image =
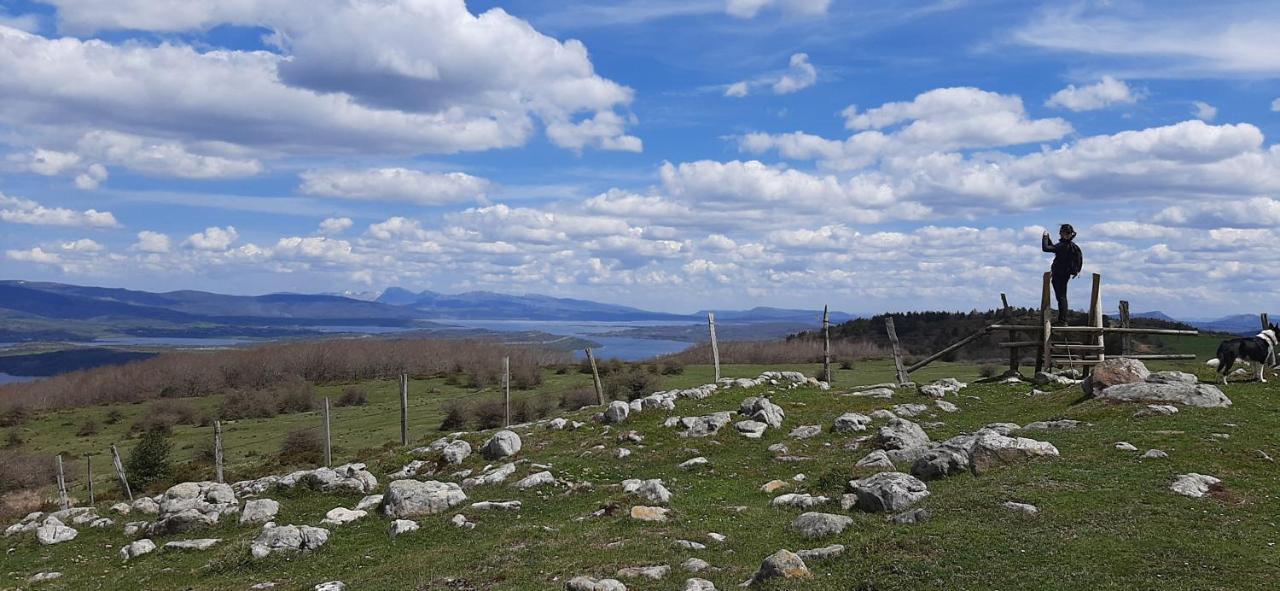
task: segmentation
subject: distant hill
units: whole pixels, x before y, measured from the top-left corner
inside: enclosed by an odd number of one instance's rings
[[[1258,333],[1262,328],[1259,314],[1242,314],[1224,317],[1216,320],[1202,321],[1194,321],[1188,322],[1200,330],[1240,335],[1253,335]],[[1280,314],[1270,314],[1273,323],[1280,323]]]
[[[821,323],[821,309],[789,309],[769,307],[756,307],[751,309],[739,311],[729,310],[711,310],[715,315],[717,321],[736,322],[763,322],[776,323],[789,322],[806,324]],[[843,323],[857,317],[847,313],[832,310],[829,315],[831,323]],[[704,310],[697,313],[698,318],[705,318],[708,311]]]
[[[559,298],[535,294],[513,295],[484,291],[475,291],[456,294],[445,294],[429,291],[414,293],[401,288],[389,288],[375,301],[381,304],[396,306],[413,310],[417,316],[430,319],[541,320],[638,321],[666,320],[675,321],[691,320],[691,316],[646,311],[632,307],[568,298]]]

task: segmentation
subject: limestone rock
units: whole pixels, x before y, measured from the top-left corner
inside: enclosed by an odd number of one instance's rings
[[[940,410],[944,412],[950,413],[954,413],[959,411],[959,407],[953,403],[943,400],[936,400],[934,403],[936,407]]]
[[[705,550],[706,546],[701,543],[689,540],[675,540],[674,545],[678,548],[688,550]]]
[[[165,550],[190,550],[203,551],[211,548],[222,541],[222,539],[208,538],[202,539],[194,539],[171,541],[164,544]]]
[[[806,426],[801,426],[794,429],[790,432],[789,437],[796,439],[806,439],[814,437],[821,433],[821,427],[818,425],[808,425]]]
[[[314,586],[313,591],[345,591],[347,587],[345,583],[341,581],[329,581],[318,584]]]
[[[1178,407],[1171,405],[1151,405],[1149,404],[1134,413],[1133,417],[1165,416],[1172,415],[1179,412]]]
[[[498,432],[485,442],[481,449],[483,455],[486,459],[493,460],[505,458],[513,455],[519,452],[522,446],[521,438],[515,432],[508,430],[504,430]]]
[[[685,582],[684,591],[716,591],[716,588],[712,582],[708,580],[699,578],[688,578]]]
[[[856,496],[856,507],[862,510],[872,512],[893,512],[902,510],[916,503],[930,494],[924,482],[913,476],[899,472],[882,472],[868,477],[850,482],[851,489]]]
[[[37,541],[42,545],[51,545],[70,541],[76,538],[78,534],[77,530],[65,525],[56,517],[50,516],[45,519],[44,523],[35,529]]]
[[[628,418],[630,410],[630,406],[625,402],[615,400],[609,404],[608,408],[604,412],[603,417],[605,422],[609,424],[617,424],[623,422]]]
[[[521,490],[525,490],[555,483],[555,477],[548,471],[543,471],[527,476],[514,484],[515,487]]]
[[[681,564],[681,568],[688,572],[701,572],[710,569],[711,565],[704,560],[697,558],[689,558]]]
[[[846,548],[842,545],[837,544],[819,548],[797,551],[796,553],[803,561],[822,560],[839,557],[844,554]]]
[[[880,428],[874,440],[877,447],[886,450],[903,450],[927,446],[931,441],[929,437],[918,424],[905,419],[899,418],[892,418],[886,426]]]
[[[1146,381],[1153,383],[1163,383],[1168,384],[1172,383],[1195,384],[1199,381],[1195,375],[1190,373],[1178,371],[1158,371],[1150,374]]]
[[[630,517],[635,520],[649,522],[662,522],[666,521],[670,512],[668,509],[661,507],[639,506],[633,506],[630,510]]]
[[[776,578],[794,579],[799,578],[810,578],[812,575],[803,560],[797,555],[783,548],[765,559],[759,569],[746,584],[750,585],[755,584],[771,579]]]
[[[1172,491],[1178,494],[1194,498],[1200,498],[1205,496],[1214,488],[1220,486],[1221,480],[1215,477],[1196,473],[1178,475],[1170,487]]]
[[[914,417],[927,411],[928,407],[922,404],[912,403],[908,403],[904,404],[894,405],[891,409],[898,417]]]
[[[234,491],[229,485],[215,482],[184,482],[170,487],[160,498],[158,519],[149,528],[152,535],[167,535],[191,530],[216,524],[223,515],[234,514],[240,510]]]
[[[331,468],[325,467],[294,472],[274,480],[275,487],[287,489],[299,486],[323,492],[350,492],[368,494],[377,488],[378,484],[377,478],[371,473],[363,463],[350,463]],[[247,488],[256,489],[260,486],[254,485]]]
[[[816,496],[807,494],[791,493],[787,493],[774,498],[770,504],[774,507],[791,507],[807,509],[819,506],[830,502],[830,498],[823,496]]]
[[[971,450],[977,438],[972,435],[961,435],[949,439],[930,448],[913,463],[911,470],[912,475],[923,480],[933,480],[947,477],[970,469],[971,459]]]
[[[327,543],[330,532],[326,529],[308,526],[287,525],[283,526],[265,527],[256,539],[251,543],[251,555],[256,559],[264,558],[275,552],[308,552],[316,549]]]
[[[1090,375],[1081,384],[1084,394],[1088,396],[1095,396],[1099,392],[1113,386],[1124,384],[1142,383],[1146,381],[1151,374],[1142,361],[1128,358],[1109,357],[1094,367]]]
[[[53,571],[48,571],[44,572],[41,572],[31,576],[26,580],[30,583],[40,583],[55,580],[62,577],[64,573]]]
[[[364,517],[367,515],[367,511],[359,510],[352,510],[341,507],[337,507],[327,512],[325,517],[320,523],[327,525],[341,525],[349,523]]]
[[[516,501],[483,501],[471,504],[470,508],[483,511],[495,510],[510,511],[519,511],[522,507],[522,501],[514,500]]]
[[[860,469],[873,470],[887,470],[892,471],[896,469],[892,461],[884,450],[874,450],[856,462],[855,467]]]
[[[790,486],[787,482],[775,479],[761,486],[759,490],[766,493],[772,493],[780,489]]]
[[[244,507],[240,515],[239,523],[243,524],[256,523],[265,523],[273,520],[279,511],[280,506],[278,502],[273,499],[252,499],[246,502]]]
[[[383,501],[382,510],[389,518],[409,518],[440,513],[466,501],[466,495],[457,484],[432,481],[397,480],[389,485]]]
[[[499,484],[505,481],[507,477],[514,473],[517,466],[513,463],[507,463],[499,466],[491,467],[484,471],[476,477],[465,478],[462,482],[462,487],[467,488]]]
[[[367,495],[360,500],[355,507],[356,510],[362,510],[369,511],[381,505],[384,497],[384,495],[379,494],[375,495]]]
[[[813,539],[838,534],[854,522],[851,518],[847,516],[815,512],[806,512],[797,517],[791,524],[792,529],[809,539]]]
[[[590,577],[581,576],[570,579],[566,584],[567,591],[626,591],[626,586],[615,579],[595,579]]]
[[[1120,402],[1139,402],[1172,403],[1201,408],[1225,408],[1231,406],[1232,402],[1217,386],[1208,384],[1166,383],[1128,383],[1109,387],[1096,394],[1099,399]]]
[[[455,465],[461,463],[472,454],[472,449],[469,443],[464,440],[455,440],[443,448],[442,452],[442,456],[447,464]]]
[[[646,480],[630,479],[623,481],[622,486],[623,492],[641,497],[654,504],[667,504],[670,500],[672,495],[669,490],[665,488],[661,479],[652,479]]]
[[[1150,449],[1144,453],[1140,458],[1147,459],[1162,459],[1168,457],[1168,453],[1158,449]]]
[[[679,468],[689,470],[709,465],[710,463],[707,458],[699,456],[686,461],[678,465]]]
[[[127,561],[142,555],[147,554],[155,550],[157,546],[151,539],[140,539],[122,547],[119,553],[123,561]]]
[[[735,429],[744,436],[751,439],[758,439],[762,437],[768,426],[766,423],[752,420],[744,420],[734,424]]]
[[[888,518],[890,522],[901,525],[914,524],[921,523],[927,521],[932,517],[932,513],[928,509],[922,508],[919,508],[893,515]]]
[[[656,566],[634,567],[627,567],[618,570],[616,574],[622,578],[645,578],[653,580],[660,580],[669,575],[671,571],[671,567],[667,565],[654,565]]]
[[[837,433],[845,433],[865,431],[869,426],[872,421],[871,417],[859,413],[849,412],[837,417],[833,423],[832,430]]]
[[[970,453],[970,463],[972,471],[976,474],[981,474],[995,466],[1020,462],[1037,457],[1057,457],[1059,453],[1056,447],[1049,443],[1028,438],[1003,436],[991,431],[979,431]]]
[[[420,527],[416,522],[402,519],[395,519],[390,524],[388,528],[388,535],[392,538],[398,537],[400,535],[418,530]]]
[[[732,413],[725,411],[699,417],[684,417],[678,420],[677,425],[683,428],[681,435],[687,437],[706,437],[715,435],[722,428],[732,422]]]
[[[1127,442],[1122,441],[1116,443],[1114,447],[1118,450],[1125,451],[1137,451],[1137,447]]]
[[[1079,427],[1083,424],[1081,421],[1069,419],[1058,419],[1060,420],[1043,421],[1039,421],[1026,424],[1021,430],[1029,431],[1034,430],[1061,430],[1074,429]]]
[[[1008,501],[1001,504],[1004,508],[1030,516],[1038,515],[1039,511],[1038,507],[1030,504]]]

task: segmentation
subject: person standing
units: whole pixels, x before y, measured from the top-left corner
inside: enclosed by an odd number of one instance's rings
[[[1058,315],[1056,324],[1060,326],[1067,325],[1068,294],[1068,282],[1080,273],[1083,263],[1082,250],[1075,244],[1076,232],[1070,224],[1062,224],[1059,231],[1060,239],[1057,244],[1052,243],[1049,232],[1044,232],[1042,236],[1042,251],[1055,254],[1051,267],[1051,281],[1058,304]]]

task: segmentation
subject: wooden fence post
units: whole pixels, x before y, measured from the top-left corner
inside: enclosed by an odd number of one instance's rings
[[[713,312],[708,312],[708,321],[710,337],[710,341],[713,359],[715,377],[715,381],[718,383],[721,377],[720,362],[715,326],[715,318]]]
[[[886,316],[885,321],[885,327],[890,340],[894,357],[897,379],[900,385],[908,383],[910,380],[904,365],[900,344],[895,328],[892,316]]]
[[[113,466],[122,488],[126,496],[131,503],[134,499],[127,478],[127,476],[122,464],[116,445],[112,443],[111,448],[113,459]]]
[[[1090,325],[1097,329],[1096,336],[1094,340],[1097,348],[1097,361],[1102,362],[1105,358],[1105,333],[1103,323],[1103,314],[1100,282],[1102,276],[1098,273],[1092,273],[1092,283],[1090,313]],[[1085,366],[1086,373],[1091,373],[1092,366]]]
[[[1269,314],[1265,312],[1260,314],[1260,318],[1263,331],[1270,327]]]
[[[328,397],[324,398],[324,412],[323,416],[324,424],[324,465],[329,468],[332,462],[331,449],[331,429],[330,402]]]
[[[1010,347],[1009,358],[1009,375],[1018,375],[1020,359],[1020,351],[1018,347]],[[1009,324],[1013,324],[1012,310],[1008,302],[1007,295],[1003,292],[1000,294],[1002,305],[1004,321]],[[1009,341],[1014,343],[1017,339],[1016,336],[1017,332],[1011,329],[1008,333]]]
[[[511,405],[510,382],[510,359],[507,355],[503,360],[503,379],[504,401],[504,426],[508,428],[511,424]]]
[[[1126,300],[1119,300],[1119,318],[1121,328],[1127,329],[1131,327],[1130,310],[1130,303]],[[1121,336],[1121,355],[1126,356],[1133,353],[1132,346],[1131,337],[1129,333],[1123,333]]]
[[[90,455],[85,456],[87,473],[87,486],[89,498],[89,504],[93,506],[96,502],[92,466],[92,456]]]
[[[1038,373],[1051,367],[1051,358],[1052,350],[1051,343],[1052,321],[1050,291],[1051,293],[1051,273],[1045,272],[1043,276],[1041,307],[1041,322],[1040,349],[1037,356],[1036,371]]]
[[[216,482],[220,483],[224,483],[224,457],[222,439],[222,433],[220,421],[214,420],[214,449],[215,471]]]
[[[597,401],[599,405],[605,405],[605,398],[602,383],[600,379],[595,359],[591,349],[587,348],[585,351],[587,359],[589,363],[593,378],[593,384],[597,397]]]
[[[56,456],[57,479],[57,483],[59,491],[59,503],[62,510],[70,509],[70,504],[66,488],[66,484],[62,454]]]
[[[401,445],[408,445],[408,374],[401,374]]]
[[[832,382],[832,374],[830,348],[830,336],[829,331],[830,327],[829,314],[829,306],[824,306],[823,315],[822,319],[824,344],[823,353],[823,380],[829,384]]]

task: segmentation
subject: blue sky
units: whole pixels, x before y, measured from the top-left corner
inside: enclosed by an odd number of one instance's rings
[[[1067,221],[1079,228],[1088,270],[1103,273],[1107,299],[1192,317],[1261,310],[1280,286],[1275,233],[1280,224],[1280,37],[1280,7],[1273,3],[940,1],[859,3],[836,0],[463,1],[457,0],[193,0],[172,6],[145,0],[55,0],[0,4],[0,268],[4,277],[165,290],[195,288],[235,293],[376,291],[391,286],[452,292],[476,289],[583,297],[671,311],[766,305],[869,311],[990,307],[1004,290],[1019,304],[1033,304],[1048,258],[1037,251],[1040,230]]]

